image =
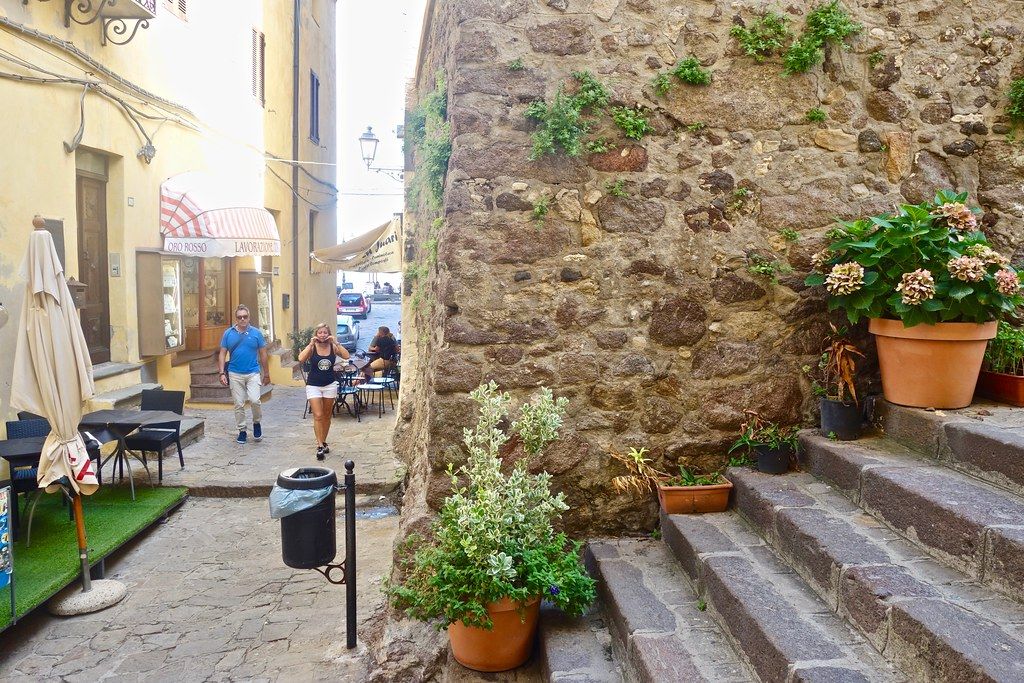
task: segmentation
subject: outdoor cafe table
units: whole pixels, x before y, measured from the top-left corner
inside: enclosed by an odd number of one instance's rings
[[[182,421],[182,416],[172,411],[150,410],[107,409],[92,412],[83,416],[79,425],[80,431],[86,431],[102,442],[116,440],[118,444],[115,452],[102,462],[99,469],[113,458],[114,462],[112,473],[119,468],[121,477],[123,480],[125,462],[128,466],[130,488],[133,501],[135,497],[133,480],[130,461],[127,460],[125,438],[137,429],[147,425]]]

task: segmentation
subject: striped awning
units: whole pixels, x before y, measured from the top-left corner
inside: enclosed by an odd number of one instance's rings
[[[200,257],[280,255],[280,236],[273,216],[266,210],[255,205],[256,201],[237,188],[227,186],[209,174],[198,172],[188,172],[168,179],[161,186],[160,209],[160,230],[164,238],[164,251]]]

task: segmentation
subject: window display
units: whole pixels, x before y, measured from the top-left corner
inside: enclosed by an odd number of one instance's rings
[[[218,326],[228,324],[227,307],[228,307],[226,273],[223,259],[205,259],[203,279],[204,290],[203,294],[204,322],[206,326]]]
[[[256,280],[257,296],[257,318],[259,327],[265,339],[270,340],[274,338],[272,332],[273,328],[272,319],[272,286],[270,277],[258,277]]]
[[[163,259],[161,263],[161,267],[163,315],[163,330],[166,349],[171,350],[181,346],[184,342],[182,318],[181,293],[180,289],[181,281],[179,260],[174,259]]]

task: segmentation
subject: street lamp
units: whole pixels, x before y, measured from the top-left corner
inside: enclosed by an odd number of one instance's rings
[[[367,169],[375,172],[382,173],[397,181],[402,182],[404,178],[404,169],[400,168],[393,168],[373,167],[372,165],[375,158],[377,148],[380,141],[372,131],[372,127],[368,126],[366,131],[358,137],[362,158],[366,165]]]

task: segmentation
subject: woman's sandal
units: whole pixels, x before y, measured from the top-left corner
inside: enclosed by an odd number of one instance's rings
[[[325,451],[323,446],[319,446],[317,447],[316,456],[317,460],[324,460],[325,458]]]

